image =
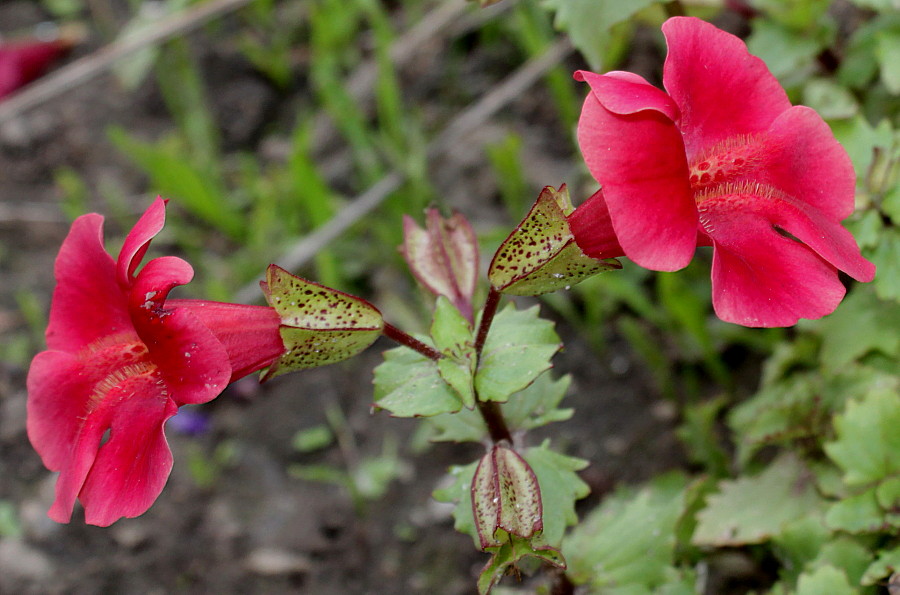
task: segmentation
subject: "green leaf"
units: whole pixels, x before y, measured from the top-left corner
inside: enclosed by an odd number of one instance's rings
[[[720,443],[717,426],[719,414],[728,403],[727,397],[721,396],[702,403],[689,405],[684,409],[683,422],[677,430],[678,437],[686,448],[688,456],[692,463],[700,464],[711,473],[716,476],[726,475],[728,463],[728,458]]]
[[[851,486],[880,481],[892,475],[900,474],[900,403],[900,397],[894,389],[876,387],[861,399],[849,401],[844,414],[837,416],[834,423],[838,439],[825,445],[826,454],[844,471],[844,482]]]
[[[825,594],[832,595],[858,595],[857,591],[849,584],[846,574],[842,570],[829,565],[824,565],[811,572],[805,573],[799,577],[796,595],[821,595]]]
[[[876,277],[873,282],[877,296],[883,300],[891,300],[896,303],[900,300],[900,231],[895,227],[884,228],[876,248],[872,253],[867,255],[877,269]],[[900,218],[896,219],[900,223]]]
[[[672,473],[657,478],[650,484],[638,490],[631,488],[618,488],[614,494],[607,496],[599,507],[589,513],[565,540],[563,549],[569,564],[569,575],[576,584],[587,583],[604,593],[616,586],[615,593],[648,593],[670,580],[676,543],[675,529],[685,506],[686,478],[680,474]]]
[[[500,404],[501,410],[512,432],[528,430],[546,425],[553,422],[565,420],[571,417],[574,410],[558,408],[559,403],[565,396],[571,383],[571,377],[567,375],[561,378],[554,380],[551,374],[542,374],[531,385],[511,396],[507,402]],[[480,414],[475,410],[463,409],[456,413],[436,415],[427,419],[435,432],[429,439],[434,441],[481,442],[488,433]]]
[[[521,391],[513,394],[507,402],[501,404],[501,410],[511,430],[528,430],[546,425],[553,422],[566,420],[572,416],[573,409],[559,409],[559,404],[566,395],[571,384],[572,377],[568,375],[553,380],[552,374],[542,374],[536,378],[534,382]]]
[[[861,585],[871,585],[876,584],[884,579],[894,572],[900,572],[900,546],[896,546],[891,549],[879,550],[877,559],[868,566],[861,580]]]
[[[853,538],[844,535],[824,544],[815,560],[811,563],[811,567],[828,566],[833,566],[842,570],[851,584],[858,585],[866,569],[871,563],[873,556],[869,548]]]
[[[832,370],[840,370],[851,362],[872,351],[880,351],[890,356],[897,356],[900,352],[900,303],[881,302],[869,287],[861,286],[854,289],[834,313],[822,321],[820,325],[823,340],[821,358],[823,365]]]
[[[523,452],[523,457],[534,471],[541,489],[541,498],[543,506],[543,539],[552,546],[560,545],[566,526],[577,523],[578,519],[575,510],[575,502],[589,494],[589,486],[579,478],[576,472],[588,466],[587,461],[557,453],[549,449],[549,441],[545,441],[541,446],[530,448]]]
[[[626,2],[619,0],[544,0],[542,5],[555,12],[555,25],[558,29],[565,30],[575,45],[595,71],[603,71],[605,67],[610,66],[604,58],[610,41],[610,27],[626,20],[639,11],[662,0],[633,0]]]
[[[513,394],[528,386],[542,373],[551,367],[550,358],[562,347],[552,322],[539,318],[537,306],[519,312],[511,302],[496,315],[486,340],[475,376],[475,387],[480,399],[504,402]]]
[[[821,518],[817,515],[810,515],[785,524],[781,532],[773,537],[773,549],[781,564],[780,579],[794,583],[807,564],[815,560],[821,551],[824,544],[830,539],[832,532],[823,525]]]
[[[870,489],[859,494],[847,497],[835,503],[829,508],[825,517],[825,523],[830,529],[845,531],[849,533],[866,533],[880,531],[885,528],[885,514],[878,504],[875,489]]]
[[[464,406],[459,396],[442,378],[435,362],[405,346],[384,352],[384,362],[374,369],[375,400],[377,407],[388,410],[394,417],[419,417],[459,411]],[[423,337],[416,337],[427,342]]]
[[[478,590],[480,595],[487,595],[491,589],[507,572],[510,567],[515,565],[525,557],[533,557],[559,568],[566,568],[566,563],[559,551],[554,548],[541,544],[538,538],[527,539],[514,536],[506,536],[504,545],[495,548],[491,548],[492,558],[482,570],[477,581]]]
[[[359,353],[372,344],[381,334],[384,325],[381,313],[367,301],[295,276],[275,265],[270,265],[267,270],[266,282],[262,284],[263,291],[269,304],[281,318],[280,334],[286,350],[269,368],[262,379],[268,379],[281,374],[342,361]]]
[[[850,118],[858,112],[859,108],[857,101],[850,91],[844,86],[839,84],[832,79],[824,78],[814,78],[807,82],[803,90],[803,104],[813,108],[826,120]]]
[[[762,59],[774,75],[787,85],[795,84],[810,74],[817,54],[821,51],[822,42],[808,35],[798,35],[796,30],[770,19],[754,19],[753,30],[746,42],[750,53]]]
[[[889,91],[895,95],[900,94],[900,28],[882,30],[877,37],[877,43],[876,54],[881,70],[881,80]]]
[[[430,333],[436,347],[445,357],[437,361],[437,367],[442,378],[456,391],[466,408],[471,409],[475,407],[475,396],[473,378],[476,357],[471,328],[468,322],[447,297],[441,296],[437,299],[436,307]]]
[[[471,488],[475,471],[480,461],[475,461],[468,465],[462,466],[451,466],[448,472],[451,483],[445,487],[434,490],[432,496],[439,502],[456,504],[453,511],[454,527],[458,532],[468,535],[472,538],[476,548],[481,549],[480,539],[476,528],[471,501]]]
[[[692,541],[696,546],[739,546],[763,542],[781,533],[787,524],[819,510],[824,503],[816,491],[812,476],[802,462],[792,455],[782,455],[758,475],[719,482],[720,492],[708,498],[706,508],[698,514],[698,525]]]
[[[599,260],[584,255],[574,240],[566,216],[572,209],[567,189],[563,184],[559,190],[546,186],[527,215],[502,243],[495,254],[489,267],[488,276],[493,286],[502,293],[524,296],[539,295],[574,285],[598,273],[622,267],[615,259]]]

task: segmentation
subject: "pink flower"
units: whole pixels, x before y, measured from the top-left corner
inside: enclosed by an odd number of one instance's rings
[[[158,197],[127,236],[116,262],[103,249],[102,216],[90,213],[75,220],[57,258],[55,268],[56,282],[46,337],[49,349],[34,357],[27,377],[28,399],[27,431],[32,444],[49,470],[60,471],[49,517],[59,522],[69,522],[76,497],[84,504],[86,522],[104,527],[123,517],[135,517],[145,512],[161,492],[173,464],[163,427],[181,405],[207,402],[219,395],[229,382],[267,366],[284,351],[279,332],[280,317],[269,307],[166,298],[172,288],[190,281],[194,273],[188,262],[169,256],[153,259],[137,271],[153,237],[164,227],[165,201]]]
[[[743,41],[696,18],[676,17],[662,25],[669,49],[662,78],[667,94],[628,71],[600,75],[579,70],[575,77],[591,85],[578,126],[578,138],[587,166],[603,189],[576,210],[569,219],[578,245],[591,257],[612,257],[624,254],[642,267],[663,271],[676,271],[689,263],[697,246],[713,246],[712,284],[714,309],[721,319],[743,325],[768,327],[792,325],[800,318],[818,318],[833,311],[846,293],[837,273],[840,269],[861,282],[874,278],[874,266],[862,257],[853,236],[839,223],[853,211],[855,177],[850,159],[819,115],[810,108],[791,105],[783,89],[761,60],[749,54]]]
[[[32,41],[12,44],[0,45],[0,99],[42,75],[54,61],[68,52],[72,45],[71,41],[61,40],[45,42]]]

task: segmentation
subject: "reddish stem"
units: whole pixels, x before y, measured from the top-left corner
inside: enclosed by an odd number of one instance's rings
[[[430,359],[436,361],[444,357],[441,353],[394,326],[385,321],[382,333],[389,338],[402,345],[408,347]]]
[[[492,286],[487,297],[483,310],[477,334],[475,344],[476,358],[480,359],[486,338],[499,304],[501,294]]]

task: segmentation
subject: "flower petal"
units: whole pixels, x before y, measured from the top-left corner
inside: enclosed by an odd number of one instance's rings
[[[194,274],[189,264],[178,257],[161,257],[152,260],[145,265],[135,279],[129,300],[133,323],[138,334],[149,350],[150,357],[158,367],[171,391],[171,396],[178,405],[207,402],[222,392],[230,379],[232,371],[227,350],[203,323],[188,310],[169,308],[165,301],[168,293],[174,286],[188,282]]]
[[[699,19],[688,17],[672,17],[661,26],[669,47],[664,69],[664,86],[681,110],[681,118],[678,124],[682,132],[689,159],[706,147],[720,143],[730,137],[765,132],[779,114],[792,107],[785,92],[762,60],[750,54],[742,40]]]
[[[120,286],[124,289],[130,287],[134,273],[149,247],[150,242],[163,228],[165,221],[165,206],[167,201],[158,196],[155,201],[147,209],[128,234],[120,252],[117,263],[117,276]]]
[[[758,181],[771,185],[815,209],[837,223],[849,216],[854,211],[855,186],[855,171],[847,153],[834,137],[829,127],[815,111],[805,106],[795,106],[781,114],[774,122],[764,138],[766,149],[759,171],[754,175]]]
[[[73,223],[56,259],[54,270],[57,283],[53,296],[46,338],[49,349],[76,352],[105,335],[129,331],[131,327],[125,296],[117,284],[115,276],[115,264],[103,246],[103,217],[96,214],[89,214],[77,218]]]
[[[797,220],[799,212],[762,197],[736,193],[706,200],[701,203],[701,220],[714,244],[712,278],[713,304],[717,315],[725,321],[753,327],[793,326],[800,318],[819,318],[834,311],[846,291],[838,278],[837,270],[808,246],[777,231],[773,221]]]
[[[163,431],[165,422],[177,412],[177,406],[165,393],[163,387],[153,375],[147,374],[133,377],[109,393],[108,400],[118,395],[120,399],[111,413],[109,440],[100,449],[81,490],[79,497],[85,509],[86,523],[106,527],[122,517],[135,517],[145,512],[161,493],[171,470],[173,459]]]
[[[48,469],[58,471],[68,462],[72,445],[75,441],[86,412],[88,399],[93,378],[84,376],[82,362],[71,354],[59,351],[44,351],[35,356],[30,366],[26,383],[28,395],[27,406],[27,432],[31,443]]]
[[[697,231],[697,213],[688,180],[688,167],[680,134],[661,105],[648,105],[646,109],[632,114],[619,115],[607,110],[593,91],[585,100],[578,126],[578,140],[589,170],[600,184],[619,243],[628,257],[641,266],[654,270],[671,271],[685,267],[693,256]],[[623,96],[633,92],[635,82],[612,77],[602,87],[603,101],[610,103],[617,92]],[[659,96],[647,91],[643,99]],[[578,239],[579,245],[587,239]]]
[[[588,256],[601,259],[610,258],[615,258],[625,255],[614,232],[608,208],[603,198],[602,191],[599,191],[578,207],[568,217],[570,228],[580,249]]]
[[[579,70],[574,73],[574,78],[579,81],[587,82],[595,96],[606,109],[616,114],[623,115],[633,114],[645,110],[653,110],[658,111],[674,122],[679,119],[679,110],[673,99],[663,91],[653,86],[642,77],[633,73],[622,71],[612,71],[601,75],[588,71]]]
[[[166,301],[167,308],[178,310],[188,310],[205,326],[211,331],[227,351],[232,370],[230,382],[268,366],[286,350],[279,332],[281,318],[272,307],[235,304],[183,299]]]

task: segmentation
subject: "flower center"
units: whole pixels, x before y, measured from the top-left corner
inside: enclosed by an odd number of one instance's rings
[[[726,183],[733,183],[747,180],[749,174],[758,169],[763,159],[762,144],[757,136],[743,135],[727,139],[703,152],[693,159],[690,165],[689,179],[695,198],[698,202],[708,195],[708,191],[714,186]]]
[[[86,363],[86,369],[94,383],[88,402],[88,410],[93,410],[112,393],[121,389],[132,380],[144,376],[159,386],[160,393],[164,394],[168,391],[157,366],[150,358],[147,346],[133,333],[122,333],[101,338],[88,346],[78,355]],[[128,392],[123,392],[120,398],[125,398]]]

